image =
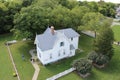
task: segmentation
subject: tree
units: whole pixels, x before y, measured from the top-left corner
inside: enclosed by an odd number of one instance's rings
[[[19,12],[21,13],[16,14],[14,18],[14,23],[15,25],[13,30],[11,31],[14,31],[17,36],[20,37],[27,37],[25,38],[31,37],[32,39],[33,35],[34,37],[36,33],[42,33],[45,29],[46,26],[47,28],[49,21],[47,17],[47,13],[48,13],[46,9],[41,7],[35,6],[28,6],[30,7],[22,8],[23,9]]]
[[[92,68],[92,64],[91,61],[90,61],[86,59],[82,58],[82,59],[75,60],[72,65],[73,65],[74,69],[75,67],[76,69],[79,73],[84,75],[90,72]]]
[[[21,5],[22,2],[20,1],[13,0],[11,1],[0,1],[0,33],[3,33],[10,32],[10,29],[12,29],[14,24],[13,23],[13,19],[15,14],[19,12],[22,6]]]
[[[71,27],[71,22],[72,20],[70,16],[71,16],[70,11],[70,10],[65,7],[64,7],[60,5],[59,5],[53,9],[50,14],[50,25],[54,25],[55,27],[55,28],[59,29],[64,28]]]
[[[22,6],[26,7],[30,5],[31,5],[34,0],[23,0],[22,2]]]
[[[97,3],[93,1],[94,2],[88,2],[87,6],[89,7],[92,12],[98,12],[98,6],[99,8],[98,4],[99,3]]]
[[[25,8],[25,7],[21,9],[20,13],[16,14],[14,18],[14,29],[11,30],[18,36],[27,37],[33,37],[37,34],[35,33],[42,33],[45,29],[47,27],[52,25],[55,26],[55,29],[61,29],[70,27],[76,29],[77,31],[77,28],[80,24],[80,20],[82,16],[83,15],[85,14],[83,13],[88,11],[88,8],[84,7],[74,8],[71,10],[67,8],[64,6],[63,6],[56,1],[54,0],[39,0],[41,1],[37,0],[39,1],[34,2],[32,5]],[[75,14],[77,13],[73,11],[79,11],[79,14]],[[20,34],[22,33],[23,35]],[[53,4],[54,3],[56,4]],[[81,10],[82,9],[84,10]]]
[[[98,5],[98,11],[105,16],[110,17],[115,17],[116,12],[115,7],[116,5],[112,3],[102,3],[102,5]]]
[[[97,33],[96,35],[97,31],[99,34],[99,30],[104,26],[105,27],[110,27],[111,24],[110,21],[113,21],[107,18],[101,14],[96,12],[97,13],[93,12],[88,12],[90,13],[87,13],[83,16],[82,21],[82,25],[78,27],[80,28],[78,29],[89,30],[94,31],[95,35],[96,38]]]
[[[103,26],[101,25],[105,23],[103,22],[105,18],[102,14],[93,12],[88,12],[90,13],[87,13],[83,16],[82,21],[82,25],[78,28],[82,29],[81,28],[85,30],[89,30],[94,31],[95,35],[96,38],[96,31],[97,31]]]
[[[82,21],[81,20],[86,13],[89,13],[90,10],[88,10],[90,9],[84,6],[77,6],[73,8],[72,8],[70,12],[71,12],[71,21],[72,21],[70,25],[71,25],[73,29],[77,30],[78,29],[78,25],[79,27],[82,23]]]
[[[102,27],[99,34],[96,38],[94,44],[95,48],[94,49],[98,54],[102,54],[109,57],[109,59],[111,59],[113,55],[113,51],[114,53],[112,45],[114,39],[114,35],[111,29],[112,28],[106,27]]]
[[[116,11],[115,6],[117,5],[113,3],[99,2],[100,3],[94,2],[90,2],[82,1],[84,2],[79,1],[79,5],[81,6],[85,6],[89,8],[92,12],[99,12],[105,16],[110,17],[115,17]]]

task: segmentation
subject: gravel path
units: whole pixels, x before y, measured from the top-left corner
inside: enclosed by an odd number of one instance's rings
[[[7,47],[9,54],[11,60],[15,71],[17,75],[18,80],[20,80],[20,78],[15,64],[12,56],[11,51],[9,47],[9,45],[7,45]]]

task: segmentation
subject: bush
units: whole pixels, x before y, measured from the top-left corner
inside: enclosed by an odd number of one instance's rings
[[[105,55],[99,55],[96,59],[96,63],[97,65],[101,65],[105,64],[109,62],[109,57]]]
[[[77,72],[79,72],[79,73],[84,75],[90,72],[92,68],[92,64],[90,60],[86,59],[77,59],[79,60],[75,60],[72,65],[75,69],[76,67]]]
[[[105,55],[99,54],[95,52],[91,52],[88,57],[89,60],[92,60],[92,62],[98,65],[102,65],[108,63],[109,61],[109,57]]]
[[[98,55],[95,51],[93,51],[88,55],[88,59],[92,61],[94,64],[96,61],[96,57],[97,59]]]

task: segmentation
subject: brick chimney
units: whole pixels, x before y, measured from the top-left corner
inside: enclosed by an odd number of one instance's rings
[[[51,26],[51,32],[53,36],[54,34],[54,26]]]

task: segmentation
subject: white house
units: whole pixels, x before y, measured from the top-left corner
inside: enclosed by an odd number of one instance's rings
[[[120,5],[116,10],[116,18],[119,19],[120,19]]]
[[[43,34],[37,35],[36,36],[35,41],[34,43],[36,44],[37,54],[38,59],[40,60],[43,65],[45,65],[49,63],[57,61],[64,58],[74,56],[75,54],[75,50],[78,49],[78,45],[79,37],[80,35],[75,31],[71,28],[64,29],[58,30],[54,30],[54,29],[53,25],[50,29],[49,26],[44,32]]]

